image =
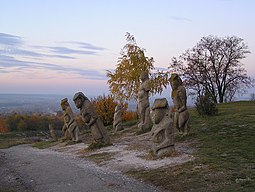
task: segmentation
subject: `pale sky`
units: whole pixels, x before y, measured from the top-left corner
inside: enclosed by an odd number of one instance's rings
[[[115,0],[8,0],[1,0],[0,5],[0,93],[66,94],[71,95],[78,91],[82,91],[87,95],[96,96],[108,93],[106,71],[115,69],[120,52],[126,42],[125,37],[126,32],[131,33],[136,39],[138,46],[146,49],[146,56],[155,58],[155,67],[164,68],[168,67],[172,57],[177,57],[188,49],[194,47],[203,36],[214,35],[219,37],[234,36],[243,38],[251,53],[242,61],[250,76],[255,77],[255,27],[254,23],[255,15],[255,0],[131,0],[127,1]]]

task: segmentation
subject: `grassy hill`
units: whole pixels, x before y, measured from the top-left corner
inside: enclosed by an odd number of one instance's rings
[[[157,169],[136,169],[130,170],[126,173],[138,178],[151,183],[168,191],[180,192],[187,191],[227,191],[231,192],[236,191],[255,191],[255,102],[247,101],[236,102],[221,104],[218,105],[219,114],[217,116],[205,117],[198,116],[194,108],[190,110],[191,116],[191,131],[189,135],[184,137],[176,136],[175,139],[176,143],[188,142],[192,144],[192,147],[196,149],[194,153],[195,160],[184,164],[171,167],[165,167]],[[9,133],[11,134],[0,135],[0,149],[9,145],[8,141],[12,141],[11,144],[16,144],[23,143],[22,137],[17,138],[17,133]],[[115,137],[122,137],[122,134],[115,134]],[[11,140],[13,135],[18,140]],[[106,156],[101,158],[105,160]],[[135,130],[130,130],[135,132]]]
[[[177,137],[175,142],[189,141],[193,143],[195,148],[197,149],[194,155],[196,159],[183,165],[167,168],[162,168],[154,170],[133,170],[128,173],[138,178],[143,179],[152,183],[157,186],[161,186],[168,191],[232,191],[255,191],[255,103],[248,101],[239,101],[241,102],[236,102],[221,104],[218,105],[219,113],[217,116],[207,117],[198,116],[194,109],[191,112],[191,134],[185,138]]]

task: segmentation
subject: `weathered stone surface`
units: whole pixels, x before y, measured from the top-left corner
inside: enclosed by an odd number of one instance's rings
[[[93,138],[96,142],[100,142],[106,144],[110,144],[110,139],[106,130],[105,126],[104,126],[102,121],[97,114],[94,107],[88,98],[81,92],[78,92],[74,95],[73,100],[77,108],[80,109],[80,114],[82,118],[82,119],[90,128]]]
[[[122,107],[119,105],[118,104],[115,108],[114,118],[113,127],[115,131],[115,132],[123,130],[122,121]]]
[[[138,109],[139,121],[138,127],[141,131],[145,131],[150,129],[151,121],[150,115],[149,96],[150,86],[150,82],[149,78],[148,73],[144,72],[142,72],[140,76],[141,82],[138,92]]]
[[[53,124],[50,123],[49,126],[50,135],[53,141],[57,141],[58,140],[56,132],[54,127]]]
[[[151,131],[153,146],[154,153],[159,157],[170,155],[174,150],[174,132],[173,121],[171,117],[169,107],[166,98],[161,98],[163,99],[155,99],[152,109],[152,116],[153,126]]]
[[[64,113],[64,125],[62,129],[62,130],[64,134],[65,139],[72,139],[72,141],[77,142],[81,141],[80,140],[80,133],[79,128],[75,120],[74,115],[67,98],[65,98],[61,100],[61,107]]]
[[[174,107],[172,110],[174,114],[173,113],[174,123],[174,127],[178,129],[180,133],[187,134],[188,134],[189,130],[189,111],[188,113],[186,102],[187,104],[187,98],[186,91],[183,85],[182,86],[182,81],[178,74],[172,74],[170,79],[170,83],[172,88],[172,94],[171,96],[173,101]]]

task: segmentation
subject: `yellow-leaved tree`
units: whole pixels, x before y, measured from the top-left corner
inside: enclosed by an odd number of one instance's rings
[[[118,61],[116,69],[113,71],[108,70],[107,73],[109,87],[111,92],[117,100],[122,101],[133,99],[137,100],[138,89],[140,82],[140,74],[144,71],[149,73],[150,79],[151,94],[157,93],[161,93],[165,87],[169,84],[168,77],[168,73],[162,72],[164,71],[155,70],[153,57],[149,57],[151,58],[145,56],[145,49],[139,47],[136,42],[134,36],[129,33],[126,33],[126,39],[127,43],[126,44],[121,51],[121,55]]]

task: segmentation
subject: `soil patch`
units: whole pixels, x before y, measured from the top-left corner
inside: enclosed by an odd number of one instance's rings
[[[111,135],[113,145],[92,151],[87,150],[89,143],[81,143],[73,145],[66,145],[62,143],[52,147],[50,149],[66,153],[70,153],[82,158],[85,158],[94,162],[100,166],[109,169],[117,171],[125,172],[134,169],[155,169],[160,168],[165,166],[169,167],[179,165],[195,159],[193,155],[194,150],[192,143],[187,142],[175,143],[175,152],[172,156],[163,158],[158,158],[152,157],[152,144],[151,140],[150,133],[145,133],[141,135],[136,135],[136,126],[133,126],[122,131]]]

